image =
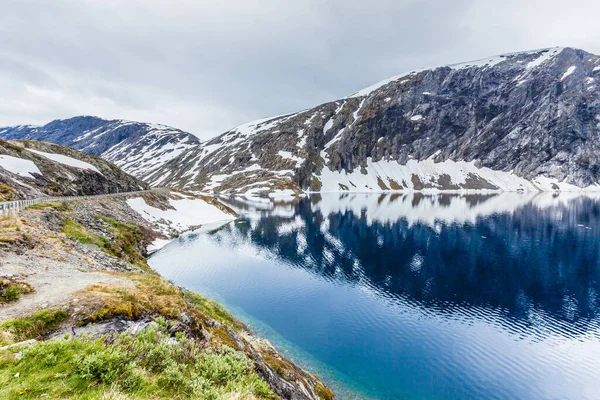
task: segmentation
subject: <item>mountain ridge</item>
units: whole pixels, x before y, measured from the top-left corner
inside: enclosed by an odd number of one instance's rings
[[[499,55],[468,62],[416,70],[389,78],[343,98],[295,113],[261,119],[244,124],[206,141],[185,142],[185,132],[177,139],[170,138],[171,149],[165,144],[137,147],[123,141],[113,150],[102,155],[133,174],[154,185],[169,186],[188,190],[255,194],[281,190],[289,192],[314,191],[460,190],[543,191],[599,190],[598,177],[600,170],[600,93],[597,81],[600,77],[600,57],[577,49],[559,47]],[[22,136],[32,129],[23,128],[8,134]],[[164,147],[164,157],[156,156],[156,149]],[[6,136],[6,130],[0,129],[0,136]]]
[[[149,188],[146,183],[127,174],[114,165],[100,158],[61,145],[43,142],[26,140],[15,140],[7,141],[0,139],[0,201],[7,201],[49,196],[72,196],[105,194],[145,190]]]
[[[182,150],[201,143],[197,137],[190,133],[165,125],[140,122],[117,119],[109,120],[93,116],[78,116],[72,118],[54,120],[43,126],[21,125],[10,127],[0,128],[0,137],[7,139],[18,139],[46,141],[71,147],[105,159],[114,163],[129,173],[139,178],[143,178],[145,174],[157,167],[162,162],[176,156]]]

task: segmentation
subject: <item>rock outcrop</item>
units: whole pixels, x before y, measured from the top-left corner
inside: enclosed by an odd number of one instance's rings
[[[103,194],[136,191],[148,189],[149,185],[127,174],[114,165],[94,156],[63,146],[50,143],[34,141],[8,141],[0,140],[0,201],[40,197],[47,195],[52,196],[74,196]]]

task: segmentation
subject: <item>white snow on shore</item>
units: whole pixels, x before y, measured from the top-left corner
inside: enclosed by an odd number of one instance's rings
[[[223,221],[227,221],[235,219],[235,217],[222,211],[213,205],[207,203],[203,200],[195,198],[183,198],[179,200],[170,199],[169,202],[173,209],[164,210],[148,205],[142,197],[137,197],[127,200],[127,204],[135,211],[139,213],[145,220],[157,224],[161,227],[163,232],[167,232],[169,227],[175,229],[181,233],[190,229],[201,225]]]
[[[33,161],[28,160],[6,155],[0,155],[0,167],[9,172],[16,174],[20,176],[34,178],[32,173],[36,173],[42,175],[41,171],[38,168]]]
[[[86,170],[91,170],[98,173],[102,175],[102,174],[96,167],[91,164],[74,158],[59,154],[52,153],[48,153],[28,148],[26,150],[49,159],[56,162],[73,167]]]
[[[150,253],[157,251],[165,246],[172,241],[168,239],[166,239],[156,238],[151,244],[147,246],[147,251]]]
[[[433,185],[433,187],[422,191],[436,192],[443,191],[437,179],[449,179],[451,184],[458,187],[456,191],[475,190],[464,188],[468,180],[475,179],[486,182],[497,188],[486,191],[505,191],[509,192],[518,191],[534,192],[545,191],[600,191],[600,186],[593,186],[582,188],[551,178],[541,176],[529,181],[510,172],[492,170],[484,167],[480,168],[476,167],[474,162],[456,161],[448,160],[437,163],[431,158],[421,161],[409,160],[404,166],[395,161],[383,161],[374,162],[368,157],[366,170],[368,174],[363,174],[359,167],[350,172],[334,171],[324,168],[318,178],[322,182],[321,192],[338,192],[342,191],[357,192],[379,192],[391,190],[394,182],[407,191],[420,190],[415,184],[416,177],[422,184]],[[384,183],[385,187],[381,187],[380,183]]]

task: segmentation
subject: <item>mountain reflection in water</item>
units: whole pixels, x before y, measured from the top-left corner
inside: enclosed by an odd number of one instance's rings
[[[265,200],[258,202],[237,198],[222,200],[241,214],[243,219],[207,233],[185,235],[152,258],[152,263],[162,273],[176,252],[186,260],[172,278],[181,283],[203,280],[199,286],[217,293],[233,305],[273,327],[279,334],[364,387],[375,398],[425,397],[430,398],[593,398],[600,387],[600,361],[587,353],[600,350],[600,331],[598,321],[600,278],[600,201],[593,196],[573,193],[491,194],[322,194],[298,199],[290,203]],[[293,284],[300,275],[286,276],[281,267],[296,269],[324,281],[327,285]],[[237,254],[224,257],[231,263],[240,262],[236,270],[213,257],[194,256],[217,248]],[[248,271],[259,274],[263,265],[279,266],[254,286]],[[232,274],[244,274],[244,283],[224,285],[224,277],[213,278],[226,273],[229,280],[237,280]],[[308,299],[303,290],[322,297],[322,304]],[[320,311],[302,309],[319,304]],[[269,308],[279,311],[279,316],[270,315]],[[267,286],[278,285],[287,291],[274,289]]]

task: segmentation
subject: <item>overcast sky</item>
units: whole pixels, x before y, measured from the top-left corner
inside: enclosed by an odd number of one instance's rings
[[[206,138],[253,119],[296,111],[347,95],[384,78],[417,68],[471,60],[501,53],[556,46],[574,46],[600,55],[600,0],[417,0],[220,0],[0,0],[0,125],[43,124],[53,120],[82,114],[168,124]]]

